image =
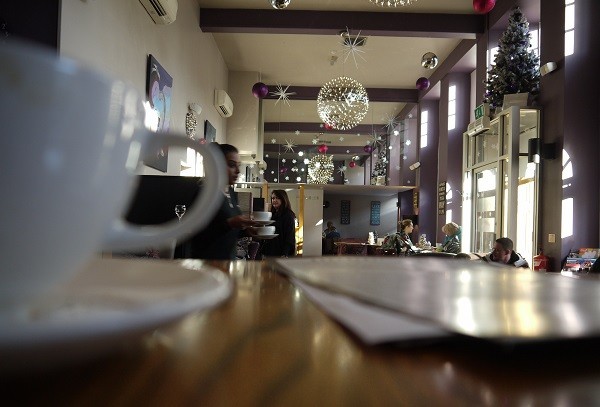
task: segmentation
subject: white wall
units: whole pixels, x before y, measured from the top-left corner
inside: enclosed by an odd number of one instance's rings
[[[132,83],[145,96],[147,55],[151,53],[173,78],[173,90],[171,124],[171,131],[185,135],[185,116],[189,102],[199,103],[203,109],[198,118],[198,137],[203,137],[203,123],[206,118],[217,128],[217,141],[226,142],[226,120],[219,115],[214,107],[214,88],[228,89],[228,70],[211,34],[203,34],[199,27],[199,7],[196,0],[178,0],[179,8],[176,21],[169,25],[156,25],[138,0],[99,0],[93,1],[63,0],[61,7],[60,40],[60,54],[76,59],[109,75]],[[179,175],[181,160],[186,161],[185,151],[181,149],[170,149],[167,175]],[[143,174],[164,174],[146,166]]]

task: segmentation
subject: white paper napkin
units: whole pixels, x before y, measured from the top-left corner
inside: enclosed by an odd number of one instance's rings
[[[291,280],[295,286],[300,288],[304,293],[326,313],[350,330],[365,343],[371,345],[388,342],[421,343],[452,336],[452,334],[431,323],[424,322],[415,318],[357,301],[347,296],[320,289],[293,278]]]

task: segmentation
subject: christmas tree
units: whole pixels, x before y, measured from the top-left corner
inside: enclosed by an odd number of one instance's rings
[[[376,158],[372,173],[372,179],[374,179],[378,176],[382,176],[387,178],[387,165],[388,161],[386,144],[385,142],[381,142],[376,144],[377,147]]]
[[[529,31],[529,23],[517,6],[510,15],[508,26],[499,41],[497,53],[494,60],[494,65],[488,72],[488,78],[485,82],[486,86],[485,102],[489,103],[491,109],[498,109],[502,107],[504,95],[516,93],[527,92],[534,96],[539,93],[539,58],[533,51],[529,49],[531,37]]]

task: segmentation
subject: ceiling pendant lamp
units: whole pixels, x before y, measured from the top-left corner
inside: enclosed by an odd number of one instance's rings
[[[337,130],[347,130],[357,126],[365,118],[369,105],[369,99],[366,91],[362,84],[352,78],[346,77],[338,77],[328,82],[320,89],[317,99],[317,111],[321,120],[326,124]]]

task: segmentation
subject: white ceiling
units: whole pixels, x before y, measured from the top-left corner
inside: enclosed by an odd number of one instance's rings
[[[325,82],[339,76],[349,76],[362,83],[365,88],[415,89],[415,82],[420,76],[430,77],[435,71],[421,67],[421,56],[427,52],[434,52],[440,60],[437,70],[462,39],[455,36],[445,36],[448,38],[381,36],[369,35],[360,57],[356,57],[356,64],[351,54],[346,59],[341,35],[299,34],[268,33],[265,29],[265,33],[237,32],[214,32],[213,36],[230,71],[242,71],[259,72],[263,83],[270,85],[321,87]],[[197,0],[201,8],[234,9],[259,9],[272,11],[265,25],[277,23],[277,14],[295,10],[339,11],[341,16],[344,12],[355,11],[385,13],[432,13],[473,15],[472,0],[418,0],[408,6],[393,8],[378,7],[367,0],[292,0],[288,8],[283,10],[274,10],[268,0]],[[292,94],[289,106],[281,101],[264,99],[265,123],[321,123],[316,111],[316,100],[295,100]],[[370,126],[378,133],[382,132],[382,126],[389,118],[398,115],[407,105],[403,102],[371,102],[369,111],[361,124]],[[272,137],[282,144],[291,139],[296,144],[310,144],[318,132],[277,132],[265,133],[265,142],[269,144]],[[364,145],[370,134],[342,134],[327,132],[326,136],[333,145]],[[475,52],[469,52],[462,64],[465,70],[475,69]],[[347,29],[353,35],[361,32],[361,27],[345,27],[341,18],[340,31]],[[338,57],[332,64],[331,57]]]

